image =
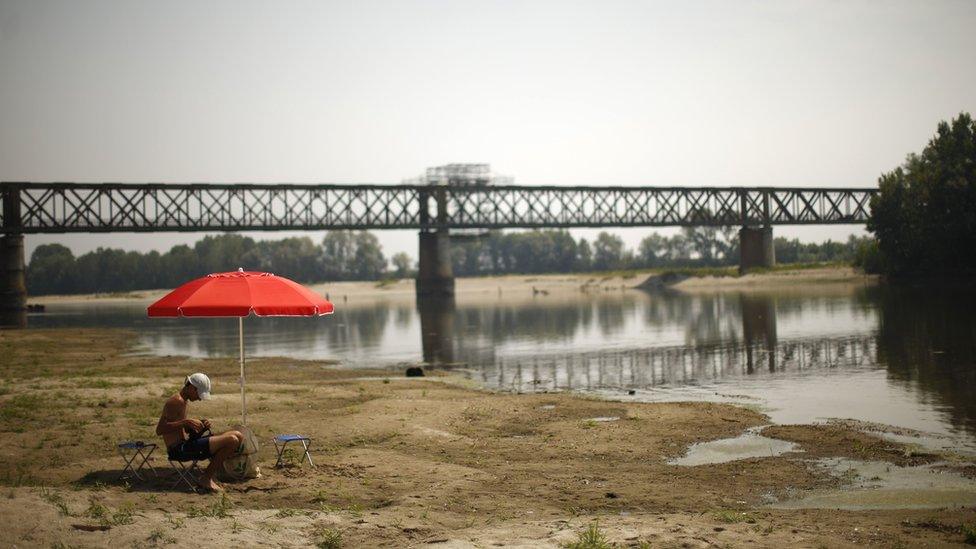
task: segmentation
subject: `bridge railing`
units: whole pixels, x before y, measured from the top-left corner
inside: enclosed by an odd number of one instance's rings
[[[10,233],[280,230],[490,228],[744,225],[865,223],[869,214],[869,202],[876,189],[731,188],[705,187],[597,187],[519,186],[466,187],[399,185],[333,185],[155,184],[1,183],[0,188],[0,227]]]

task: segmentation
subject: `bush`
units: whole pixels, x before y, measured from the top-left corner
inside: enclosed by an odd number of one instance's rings
[[[885,271],[884,258],[877,240],[864,240],[859,243],[855,253],[853,264],[867,273],[872,274],[878,274]]]

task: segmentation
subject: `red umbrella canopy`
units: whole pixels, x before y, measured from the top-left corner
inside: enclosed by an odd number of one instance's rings
[[[253,311],[256,316],[318,316],[334,313],[333,304],[307,288],[291,280],[268,273],[239,271],[235,272],[217,273],[193,280],[179,287],[148,307],[148,317],[246,317]]]

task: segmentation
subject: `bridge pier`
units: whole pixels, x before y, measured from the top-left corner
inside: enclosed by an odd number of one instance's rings
[[[416,292],[419,297],[442,297],[453,296],[455,284],[450,254],[450,237],[447,229],[441,229],[434,231],[420,231],[419,236],[419,258],[418,273],[416,281]]]
[[[755,268],[767,268],[775,266],[775,252],[772,227],[768,226],[757,228],[744,226],[739,230],[740,248],[740,261],[739,272],[744,273]]]
[[[26,308],[27,294],[25,281],[24,236],[19,232],[5,232],[0,239],[0,326],[26,326]],[[3,230],[8,231],[20,228],[21,221],[21,204],[19,190],[15,188],[3,188]]]

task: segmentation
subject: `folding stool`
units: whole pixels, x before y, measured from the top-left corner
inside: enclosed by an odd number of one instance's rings
[[[286,447],[289,442],[301,442],[304,449],[304,454],[299,460],[308,459],[310,466],[314,466],[309,453],[310,438],[302,435],[292,434],[276,435],[273,439],[277,452],[277,459],[275,467],[279,467],[283,465],[283,453]]]
[[[151,456],[158,446],[153,443],[147,443],[143,441],[125,441],[117,444],[117,450],[124,461],[125,465],[118,478],[122,480],[128,477],[127,472],[139,480],[145,480],[139,473],[144,467],[148,467],[155,477],[157,474],[149,461]]]
[[[199,478],[203,471],[198,467],[198,460],[187,460],[183,461],[168,459],[171,465],[177,473],[177,477],[173,483],[171,488],[175,488],[184,483],[192,491],[196,492],[199,487]],[[185,465],[188,461],[191,465]]]

